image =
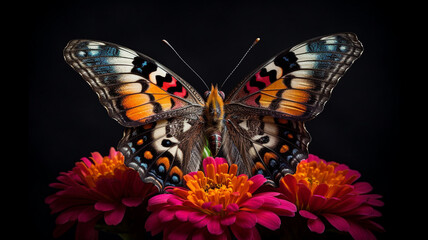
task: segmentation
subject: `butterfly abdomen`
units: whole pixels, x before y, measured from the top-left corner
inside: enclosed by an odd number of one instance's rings
[[[209,143],[209,147],[213,156],[216,156],[220,149],[222,142],[222,133],[224,125],[223,118],[224,120],[224,103],[222,97],[219,93],[217,87],[212,86],[210,93],[207,98],[205,106],[204,114],[205,124],[205,135]]]

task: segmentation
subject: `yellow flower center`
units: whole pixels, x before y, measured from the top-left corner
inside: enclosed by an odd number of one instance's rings
[[[125,171],[129,168],[124,165],[124,157],[119,151],[112,159],[108,156],[103,156],[102,161],[98,160],[94,160],[94,158],[91,158],[93,163],[88,167],[85,163],[81,162],[76,163],[80,170],[78,173],[86,182],[89,187],[95,187],[97,182],[101,177],[105,177],[110,178],[115,176],[115,170]]]
[[[226,162],[217,166],[217,172],[213,164],[207,164],[206,169],[206,176],[202,171],[198,171],[194,176],[188,175],[184,176],[187,185],[190,190],[187,193],[187,199],[197,206],[201,207],[201,210],[209,214],[219,214],[209,209],[202,209],[204,203],[211,203],[211,206],[222,205],[222,212],[225,211],[228,205],[234,203],[239,204],[240,200],[253,196],[248,190],[253,183],[246,175],[235,176],[238,168],[236,164],[232,164],[230,168]]]
[[[318,162],[314,161],[309,162],[303,161],[297,166],[296,172],[294,176],[298,182],[300,180],[304,180],[309,184],[307,184],[310,189],[313,190],[319,185],[324,183],[328,185],[329,187],[341,185],[345,185],[350,183],[352,179],[346,177],[349,170],[348,169],[342,170],[334,170],[339,164],[334,162],[328,163],[328,164],[322,161]]]

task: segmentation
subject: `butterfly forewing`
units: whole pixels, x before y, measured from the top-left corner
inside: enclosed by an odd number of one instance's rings
[[[284,118],[290,118],[296,120],[307,120],[313,118],[323,110],[324,105],[329,98],[332,90],[338,81],[352,64],[362,53],[363,49],[355,34],[349,33],[341,33],[312,39],[298,45],[282,52],[263,65],[247,77],[232,93],[226,101],[229,105],[228,107],[237,111],[241,110],[246,107],[252,109],[259,109],[260,114]]]
[[[69,42],[64,51],[65,60],[84,78],[97,94],[101,102],[107,110],[110,116],[126,127],[137,126],[170,117],[184,115],[190,112],[201,111],[203,102],[199,94],[187,83],[171,71],[145,55],[124,47],[114,44],[105,42],[86,40],[74,40]]]

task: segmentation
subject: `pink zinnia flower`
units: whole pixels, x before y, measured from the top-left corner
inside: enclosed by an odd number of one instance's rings
[[[382,196],[375,194],[368,194],[372,189],[371,185],[366,182],[353,183],[360,177],[360,173],[354,170],[349,169],[346,165],[333,162],[327,162],[314,155],[309,155],[308,159],[301,161],[297,167],[296,173],[292,175],[287,175],[281,180],[279,191],[285,195],[287,200],[296,204],[300,216],[307,219],[307,226],[312,232],[323,233],[325,229],[325,223],[328,222],[335,228],[340,231],[349,232],[354,239],[365,240],[376,239],[371,230],[383,231],[383,227],[371,220],[382,215],[372,207],[383,206],[383,202],[378,199]]]
[[[92,153],[92,158],[81,158],[82,162],[77,162],[75,167],[71,171],[62,173],[57,179],[60,182],[50,184],[51,187],[59,189],[56,193],[46,198],[45,202],[51,206],[52,214],[59,213],[56,219],[57,226],[54,231],[54,236],[57,237],[66,231],[77,222],[76,239],[98,239],[98,231],[94,229],[96,224],[102,219],[105,224],[113,226],[117,225],[122,222],[127,209],[136,207],[142,204],[144,199],[158,191],[152,184],[143,183],[136,171],[124,165],[124,156],[113,148],[111,148],[109,156],[102,157],[98,152]]]
[[[295,205],[285,200],[276,197],[282,194],[275,192],[253,193],[267,181],[262,175],[256,175],[249,179],[247,175],[236,176],[237,170],[237,165],[233,164],[229,167],[225,159],[208,157],[203,160],[204,171],[194,172],[184,176],[187,188],[176,187],[167,189],[168,193],[155,196],[149,200],[148,210],[152,212],[145,224],[146,229],[155,235],[163,231],[164,239],[231,239],[230,230],[237,239],[261,239],[255,224],[259,224],[274,231],[282,225],[279,216],[294,216],[296,209]]]

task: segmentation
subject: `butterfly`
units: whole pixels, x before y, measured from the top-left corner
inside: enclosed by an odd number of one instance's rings
[[[151,58],[128,48],[108,42],[87,40],[71,40],[64,50],[64,57],[67,63],[79,73],[93,89],[111,117],[125,127],[124,134],[118,145],[118,149],[124,154],[126,165],[138,171],[143,181],[152,183],[161,190],[169,186],[179,186],[183,184],[183,175],[201,169],[203,149],[207,144],[214,157],[221,152],[231,164],[237,164],[239,174],[255,175],[262,174],[268,179],[268,184],[276,186],[283,175],[294,173],[298,163],[307,157],[310,136],[305,127],[305,122],[312,119],[322,111],[334,88],[339,80],[363,51],[362,45],[354,33],[339,33],[310,39],[279,53],[252,72],[226,97],[215,85],[202,96],[187,82],[170,70]]]

